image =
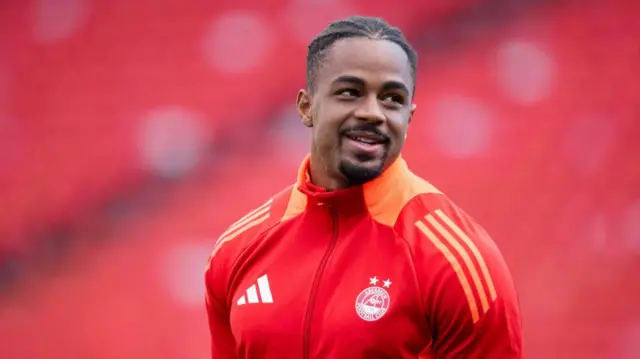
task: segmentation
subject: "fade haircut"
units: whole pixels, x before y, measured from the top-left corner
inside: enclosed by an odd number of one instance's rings
[[[416,52],[408,42],[400,29],[390,25],[380,18],[357,16],[351,16],[347,18],[330,23],[326,29],[320,33],[312,40],[308,46],[306,77],[306,85],[308,90],[313,92],[315,88],[318,71],[327,55],[332,45],[339,40],[349,38],[362,37],[374,40],[385,40],[390,41],[398,45],[403,49],[407,56],[410,64],[412,78],[415,86],[418,56]]]

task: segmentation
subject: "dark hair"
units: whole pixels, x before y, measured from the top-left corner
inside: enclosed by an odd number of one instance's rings
[[[415,84],[418,55],[408,42],[400,29],[390,25],[380,18],[357,16],[351,16],[347,18],[330,23],[327,28],[313,39],[308,46],[307,61],[306,84],[308,90],[312,91],[315,87],[317,72],[332,45],[337,41],[345,38],[364,37],[371,39],[390,41],[398,45],[403,49],[407,56],[411,67],[412,76]]]

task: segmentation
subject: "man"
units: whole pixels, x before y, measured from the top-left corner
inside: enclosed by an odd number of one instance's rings
[[[430,184],[410,172],[400,154],[415,106],[412,102],[415,85],[417,56],[400,31],[377,18],[352,17],[331,24],[308,47],[306,89],[299,91],[296,104],[303,122],[313,133],[310,154],[300,167],[297,182],[242,218],[223,233],[214,247],[206,272],[206,302],[212,339],[213,358],[378,358],[509,359],[522,358],[521,320],[516,294],[508,269],[493,241],[475,221]]]

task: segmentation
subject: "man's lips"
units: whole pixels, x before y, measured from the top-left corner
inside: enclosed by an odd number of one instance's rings
[[[383,144],[388,142],[388,138],[385,136],[375,132],[370,131],[356,130],[352,130],[345,132],[344,136],[352,140],[362,143],[371,145],[378,144]]]

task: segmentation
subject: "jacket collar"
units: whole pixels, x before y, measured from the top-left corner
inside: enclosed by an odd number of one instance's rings
[[[310,205],[316,206],[324,204],[333,206],[342,215],[354,215],[360,213],[367,213],[380,222],[387,225],[393,225],[400,211],[408,201],[418,193],[431,192],[439,192],[436,188],[413,174],[409,169],[404,159],[400,155],[378,178],[359,186],[354,186],[346,189],[334,191],[328,191],[312,184],[309,177],[310,157],[308,154],[299,167],[297,181],[293,189],[284,219],[292,217],[302,212]]]

